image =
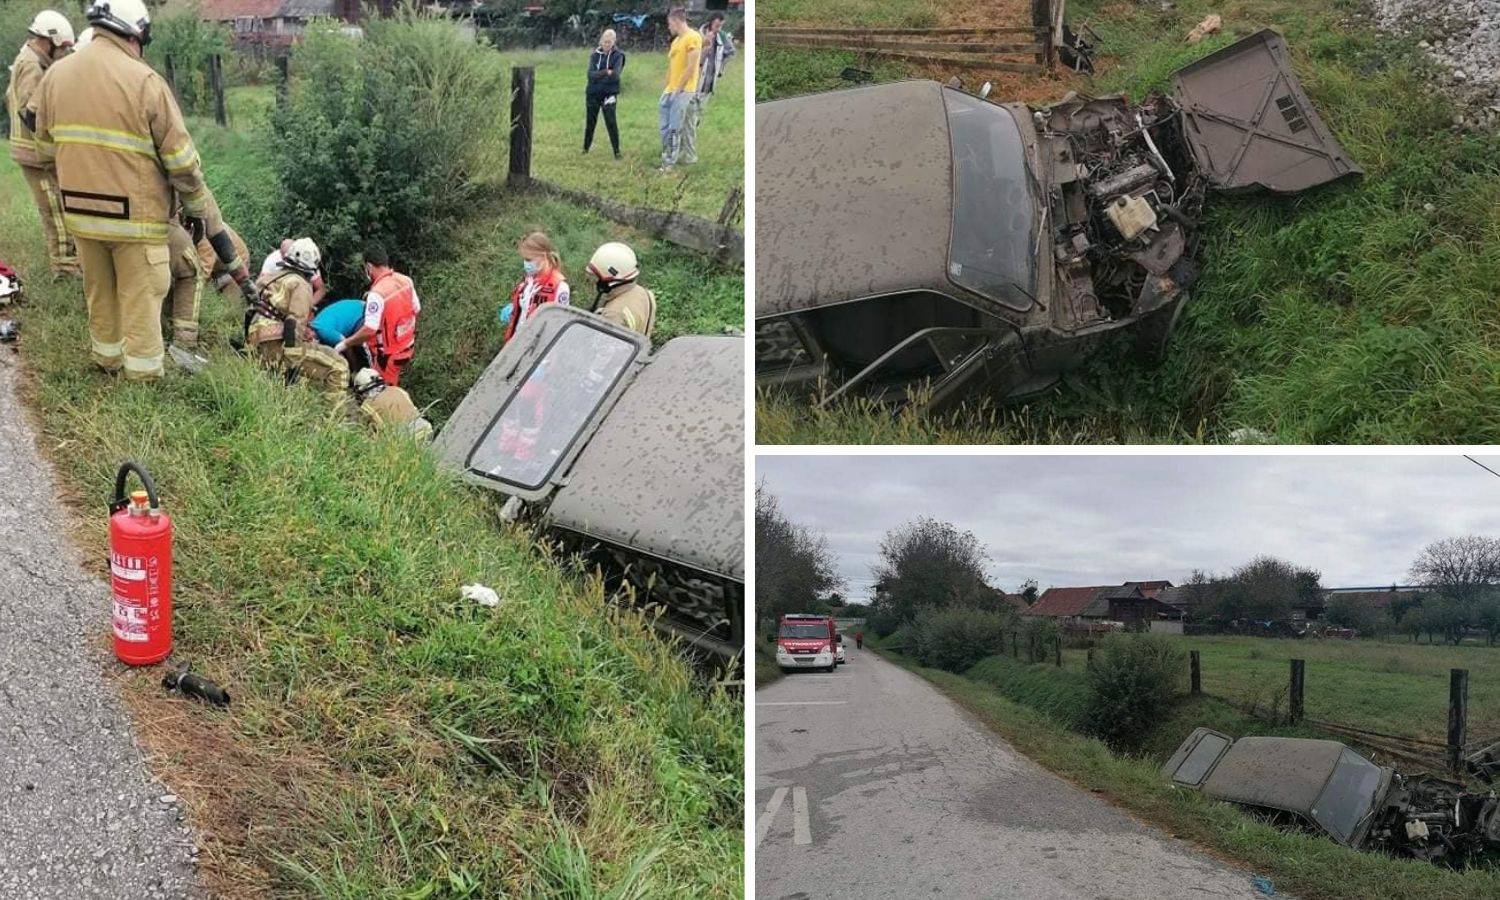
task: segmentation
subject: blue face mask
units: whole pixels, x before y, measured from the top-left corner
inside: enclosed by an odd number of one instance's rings
[[[523,261],[523,268],[526,274],[530,276],[535,276],[539,272],[541,267],[538,261],[528,259]]]

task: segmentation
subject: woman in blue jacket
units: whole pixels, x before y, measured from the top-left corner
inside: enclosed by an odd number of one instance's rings
[[[588,153],[592,144],[598,117],[602,110],[616,160],[621,158],[616,112],[616,103],[620,88],[620,76],[625,64],[625,54],[616,47],[616,33],[612,28],[603,32],[599,45],[590,55],[586,95],[587,111],[583,153]]]

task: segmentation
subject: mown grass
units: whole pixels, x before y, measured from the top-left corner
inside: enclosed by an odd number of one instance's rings
[[[640,615],[609,606],[599,584],[550,556],[527,534],[499,522],[493,497],[461,488],[414,443],[352,427],[305,388],[287,389],[224,349],[238,322],[237,304],[211,297],[204,315],[212,367],[195,379],[174,370],[160,384],[136,385],[102,377],[90,367],[79,283],[47,281],[35,213],[15,166],[0,161],[0,256],[30,275],[21,351],[45,446],[82,515],[79,536],[91,560],[103,557],[103,503],[120,460],[138,458],[154,473],[177,525],[175,583],[177,656],[229,689],[235,704],[223,713],[162,698],[157,670],[122,675],[147,748],[200,827],[209,884],[224,895],[739,897],[743,891],[743,710],[738,698],[704,684]],[[257,138],[194,123],[210,178],[230,221],[263,246],[278,231],[266,201],[275,184],[257,153]],[[494,611],[459,600],[458,587],[471,581],[494,585],[505,601]],[[545,219],[556,210],[519,197],[499,210],[518,219]],[[434,314],[450,302],[437,276],[423,294]],[[425,319],[424,339],[444,347],[442,316]],[[582,216],[568,220],[576,247],[586,243]],[[617,232],[600,220],[592,225],[600,240]]]
[[[536,66],[536,78],[533,174],[560,184],[641,207],[684,212],[716,221],[731,190],[744,186],[745,160],[744,52],[735,57],[728,64],[698,129],[699,162],[662,175],[653,170],[661,164],[657,103],[666,82],[666,53],[628,50],[617,107],[623,160],[614,161],[601,115],[590,154],[581,153],[585,120],[585,84],[589,49],[505,53],[508,86],[510,66]],[[508,105],[499,121],[508,121]]]
[[[1494,897],[1500,890],[1500,870],[1453,871],[1422,862],[1399,860],[1344,848],[1324,838],[1277,829],[1248,816],[1227,804],[1207,800],[1199,793],[1168,788],[1160,775],[1161,751],[1155,748],[1142,757],[1115,756],[1103,743],[1070,730],[1057,717],[1004,695],[992,683],[924,667],[890,649],[880,649],[881,654],[928,680],[1028,756],[1081,787],[1097,793],[1167,832],[1232,858],[1255,873],[1270,876],[1277,891],[1320,900],[1346,898],[1397,897],[1427,900]],[[1220,709],[1199,723],[1222,729],[1233,712]],[[1196,708],[1179,705],[1179,712],[1195,718],[1210,701],[1195,702]],[[1006,659],[989,674],[1016,663]]]
[[[1356,0],[1311,5],[1282,0],[1248,0],[1227,7],[1204,0],[1184,0],[1165,13],[1159,6],[1084,0],[1068,7],[1073,21],[1088,20],[1104,39],[1095,92],[1159,88],[1173,69],[1262,26],[1274,26],[1287,37],[1303,85],[1346,150],[1367,172],[1359,184],[1333,186],[1292,198],[1210,197],[1201,253],[1204,269],[1164,365],[1151,370],[1131,361],[1126,341],[1105,348],[1086,368],[1021,410],[993,413],[974,408],[892,430],[879,413],[850,404],[822,414],[791,398],[761,398],[756,407],[762,442],[856,443],[889,438],[909,442],[1218,442],[1241,439],[1318,443],[1491,443],[1500,438],[1500,339],[1494,297],[1500,293],[1500,138],[1453,128],[1456,110],[1428,86],[1427,73],[1413,43],[1373,32]],[[1182,42],[1187,30],[1209,13],[1222,14],[1225,32],[1194,47]]]

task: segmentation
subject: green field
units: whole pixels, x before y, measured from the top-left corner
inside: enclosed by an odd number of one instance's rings
[[[1253,439],[1313,443],[1492,443],[1500,439],[1500,320],[1494,300],[1500,293],[1500,137],[1453,127],[1458,111],[1429,87],[1430,73],[1412,42],[1375,33],[1357,0],[1308,4],[1282,0],[1252,0],[1227,7],[1204,0],[1183,0],[1166,12],[1158,5],[1082,0],[1067,6],[1072,22],[1088,20],[1103,38],[1099,73],[1087,92],[1126,91],[1134,97],[1163,86],[1172,70],[1264,25],[1285,33],[1300,80],[1345,149],[1367,171],[1365,179],[1289,199],[1212,197],[1208,207],[1200,255],[1204,269],[1163,366],[1150,369],[1132,360],[1128,341],[1107,346],[1091,364],[1028,405],[998,410],[977,400],[945,418],[905,420],[853,403],[816,413],[798,399],[767,397],[757,403],[758,440],[766,443],[969,442],[1226,442],[1238,428],[1255,429]],[[1195,46],[1183,42],[1185,33],[1208,13],[1223,15],[1224,31]],[[797,92],[784,63],[765,71],[779,94]],[[810,67],[808,89],[826,87],[827,70]]]
[[[743,894],[743,706],[738,697],[705,683],[639,614],[609,605],[599,583],[548,552],[530,533],[499,521],[495,496],[462,488],[413,442],[352,427],[308,389],[287,387],[232,354],[227,342],[239,329],[239,300],[209,296],[203,317],[210,370],[193,378],[172,369],[160,384],[131,384],[104,377],[91,366],[79,282],[47,280],[36,214],[16,167],[0,160],[0,255],[29,278],[20,349],[32,405],[69,498],[77,501],[85,558],[104,558],[102,504],[120,460],[138,458],[154,473],[176,526],[176,657],[230,689],[235,704],[225,713],[164,697],[156,669],[118,674],[153,768],[186,803],[203,849],[201,868],[212,890],[229,896],[446,897],[511,896],[738,897]],[[453,259],[414,274],[426,303],[411,391],[441,419],[498,342],[493,309],[517,276],[512,243],[526,227],[541,225],[559,235],[572,272],[598,242],[624,236],[641,247],[647,282],[661,292],[667,330],[717,330],[739,322],[739,276],[538,195],[496,192],[466,224]],[[259,251],[282,234],[253,89],[233,101],[243,133],[192,122],[209,178],[228,218]],[[492,611],[458,599],[461,583],[493,585],[505,602]]]
[[[1278,893],[1292,893],[1310,900],[1362,900],[1373,897],[1399,897],[1414,900],[1479,900],[1500,895],[1500,870],[1454,871],[1418,861],[1404,861],[1344,848],[1324,838],[1275,828],[1223,803],[1208,801],[1198,793],[1168,788],[1160,775],[1161,758],[1172,749],[1153,746],[1151,753],[1140,757],[1116,756],[1102,743],[1068,728],[1055,713],[1032,704],[1044,695],[1057,699],[1064,695],[1041,672],[1051,669],[1045,663],[1027,667],[1026,685],[1013,690],[997,689],[992,678],[1014,664],[1006,659],[983,661],[965,676],[922,667],[898,653],[879,649],[887,658],[921,675],[1028,756],[1077,785],[1093,792],[1179,838],[1190,840],[1271,879]],[[1194,721],[1238,735],[1246,733],[1246,721],[1213,700],[1183,701],[1159,730],[1172,733],[1191,727]],[[1289,729],[1256,729],[1257,733],[1298,734]],[[990,666],[989,680],[976,670]]]

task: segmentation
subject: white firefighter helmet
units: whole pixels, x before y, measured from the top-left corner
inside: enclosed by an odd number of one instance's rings
[[[318,271],[321,261],[321,253],[315,242],[309,238],[301,238],[292,242],[292,246],[283,256],[283,264],[288,267],[307,275],[312,275]]]
[[[61,47],[69,47],[75,43],[75,33],[72,25],[66,17],[60,13],[52,10],[43,10],[36,15],[28,29],[31,35],[49,40],[55,45]]]
[[[628,245],[618,242],[610,242],[602,245],[595,251],[586,269],[598,280],[604,282],[619,282],[632,281],[638,277],[638,265],[635,253]]]
[[[359,370],[353,378],[353,386],[356,394],[362,398],[372,391],[385,386],[382,376],[372,368],[366,367]]]
[[[83,49],[90,44],[96,33],[96,29],[91,26],[80,33],[74,47],[75,52]]]
[[[91,24],[127,38],[137,38],[143,46],[150,42],[151,19],[149,11],[143,0],[92,0],[86,12],[86,18]]]

